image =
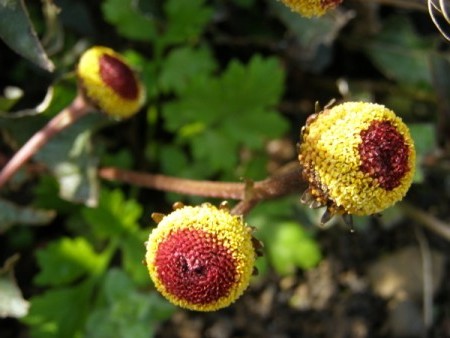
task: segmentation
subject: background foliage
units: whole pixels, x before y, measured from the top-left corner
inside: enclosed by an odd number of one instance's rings
[[[4,164],[11,154],[47,121],[69,103],[77,93],[73,70],[78,57],[90,44],[107,45],[122,53],[139,73],[147,88],[148,105],[136,116],[126,121],[113,121],[99,114],[87,117],[51,141],[14,178],[7,189],[0,191],[0,262],[6,262],[0,272],[0,330],[0,337],[175,337],[223,337],[272,335],[330,337],[352,336],[358,322],[368,331],[367,337],[402,336],[408,328],[388,308],[389,297],[375,291],[382,282],[371,277],[372,265],[386,256],[399,264],[394,252],[417,245],[422,236],[439,258],[450,255],[448,241],[432,231],[423,232],[401,207],[393,207],[380,218],[358,218],[356,235],[335,223],[323,232],[317,226],[319,214],[300,205],[298,195],[267,202],[252,210],[246,221],[258,228],[257,235],[265,244],[266,256],[258,261],[259,275],[245,297],[231,307],[216,314],[192,314],[172,307],[154,291],[143,264],[144,242],[154,224],[149,220],[152,211],[168,212],[173,201],[197,203],[206,199],[159,192],[97,180],[96,169],[108,165],[197,179],[222,180],[262,179],[295,157],[299,131],[318,100],[324,106],[330,99],[376,101],[394,110],[410,125],[418,152],[416,182],[407,197],[407,202],[444,220],[449,218],[449,195],[450,57],[448,46],[423,11],[379,4],[371,1],[346,1],[338,10],[319,19],[302,18],[275,0],[179,1],[104,0],[100,2],[59,0],[26,3],[29,16],[19,1],[6,12],[4,0],[1,5],[0,28],[2,34],[0,83],[5,94],[0,99],[0,163]],[[444,284],[434,290],[434,314],[429,333],[439,338],[449,334],[450,288]],[[423,323],[408,334],[420,337],[428,323],[420,318],[420,296],[401,313],[408,321]],[[438,280],[449,276],[448,264],[432,260],[441,271],[432,275]],[[249,322],[240,322],[243,313]],[[331,334],[326,327],[337,328]]]

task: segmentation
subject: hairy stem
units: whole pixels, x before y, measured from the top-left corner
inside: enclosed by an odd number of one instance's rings
[[[301,169],[299,164],[296,162],[288,165],[278,173],[261,181],[240,183],[236,182],[227,182],[199,181],[174,177],[158,174],[142,173],[110,167],[101,168],[98,175],[103,179],[123,182],[142,187],[191,195],[224,199],[241,200],[231,212],[235,214],[242,214],[246,213],[260,201],[287,195],[294,192],[300,192],[305,186],[301,178]]]
[[[86,102],[82,96],[78,95],[71,104],[54,117],[40,130],[36,133],[20,148],[3,168],[0,173],[0,188],[19,170],[22,165],[38,151],[54,136],[70,125],[83,116],[90,112],[92,108],[90,104]]]

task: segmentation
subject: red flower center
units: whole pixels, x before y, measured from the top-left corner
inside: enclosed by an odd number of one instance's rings
[[[137,98],[138,94],[138,87],[136,80],[132,71],[128,66],[118,59],[114,57],[107,54],[103,54],[99,60],[100,68],[100,75],[103,81],[110,87],[119,95],[125,99],[133,100]]]
[[[404,138],[392,124],[388,121],[374,121],[367,129],[361,132],[362,141],[358,148],[362,162],[360,169],[371,177],[377,180],[382,188],[389,191],[400,185],[402,177],[410,170],[408,165],[409,149]]]
[[[180,299],[183,299],[193,304],[208,304],[215,301],[224,296],[227,296],[236,279],[236,266],[233,258],[227,248],[220,244],[220,243],[215,235],[198,230],[192,229],[184,229],[173,233],[163,242],[159,245],[155,260],[155,264],[157,268],[158,276],[166,288],[168,292]]]

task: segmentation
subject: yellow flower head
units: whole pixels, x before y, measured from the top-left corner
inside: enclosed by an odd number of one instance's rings
[[[303,178],[309,182],[309,187],[306,193],[310,202],[316,206],[326,206],[329,214],[341,214],[368,215],[380,212],[403,198],[411,185],[415,169],[415,148],[407,127],[395,113],[381,105],[361,102],[348,102],[333,107],[309,118],[306,125],[302,130],[302,142],[299,148],[299,160],[303,168]]]
[[[243,222],[242,217],[231,215],[227,209],[215,207],[209,204],[194,207],[188,206],[181,206],[168,215],[162,217],[157,227],[152,231],[146,244],[146,263],[151,277],[158,291],[172,303],[181,307],[198,311],[213,311],[228,306],[242,294],[249,284],[254,267],[256,255],[250,228]]]
[[[331,9],[333,9],[340,4],[344,0],[281,0],[286,6],[290,7],[292,11],[296,12],[303,16],[308,17],[316,17],[321,16]]]
[[[82,92],[89,101],[103,112],[114,117],[125,118],[133,115],[141,108],[145,100],[145,92],[144,87],[130,67],[121,56],[110,48],[98,46],[94,46],[83,53],[79,61],[77,68],[77,74]]]

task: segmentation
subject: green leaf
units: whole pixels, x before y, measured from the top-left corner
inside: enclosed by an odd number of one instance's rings
[[[139,229],[128,234],[120,243],[120,247],[122,254],[122,261],[124,270],[133,280],[137,285],[141,285],[143,286],[148,285],[149,281],[149,277],[147,268],[145,264],[143,264],[143,260],[145,256],[145,247],[144,243],[148,238],[148,230],[141,230]]]
[[[167,104],[163,113],[167,120],[167,129],[176,130],[187,123],[202,121],[206,126],[215,127],[220,127],[224,119],[234,119],[246,114],[270,113],[269,108],[277,103],[283,89],[284,74],[277,60],[273,58],[264,59],[258,56],[254,56],[247,66],[237,61],[232,61],[220,78],[209,78],[201,77],[192,79],[179,101]]]
[[[107,0],[102,3],[102,9],[105,20],[111,24],[114,25],[119,34],[129,39],[141,41],[153,41],[157,36],[155,21],[152,17],[142,14],[134,1],[130,0]]]
[[[30,328],[32,338],[59,338],[78,337],[84,325],[90,306],[93,289],[93,285],[92,281],[88,280],[70,288],[53,289],[41,295],[32,297],[30,312],[23,320]]]
[[[222,128],[225,137],[229,140],[234,140],[237,142],[242,142],[251,149],[261,149],[267,140],[279,137],[283,135],[287,131],[289,126],[287,121],[281,118],[281,116],[275,111],[261,109],[260,111],[256,111],[238,116],[234,120],[228,119],[224,121]]]
[[[173,44],[197,39],[202,32],[204,27],[211,18],[213,13],[213,11],[205,5],[205,0],[193,0],[187,1],[169,0],[165,2],[165,10],[167,17],[168,24],[163,38],[169,43],[169,42]]]
[[[28,313],[29,303],[24,299],[21,291],[17,285],[14,276],[14,266],[19,258],[18,253],[6,260],[3,266],[0,270],[0,318],[11,317],[16,318],[20,318],[24,316]]]
[[[207,76],[211,74],[216,67],[216,64],[208,48],[195,48],[184,46],[172,50],[165,59],[159,79],[160,87],[163,92],[168,92],[172,91],[176,93],[181,93],[187,87],[194,77]]]
[[[118,269],[114,268],[108,271],[105,277],[104,284],[104,291],[106,298],[107,302],[111,303],[114,302],[118,299],[126,297],[128,293],[134,289],[134,285],[131,279],[122,271]]]
[[[301,225],[295,222],[281,222],[274,226],[271,239],[267,244],[268,254],[273,265],[279,274],[285,275],[294,273],[296,268],[307,269],[316,266],[321,259],[320,249],[318,245],[305,231],[301,226]]]
[[[238,162],[238,151],[237,142],[226,137],[226,134],[214,132],[213,130],[208,130],[191,139],[191,150],[195,160],[199,162],[206,163],[209,168],[207,168],[213,172],[221,170],[226,171],[232,171]]]
[[[142,214],[142,207],[134,200],[125,200],[123,193],[119,190],[107,191],[106,189],[101,192],[99,205],[94,208],[89,208],[87,207],[82,210],[82,214],[85,220],[92,226],[95,233],[101,237],[111,237],[119,238],[125,234],[136,230],[139,226],[137,222]]]
[[[59,195],[59,185],[57,181],[53,176],[49,175],[43,175],[40,179],[34,190],[35,201],[35,205],[40,208],[47,209],[51,209],[56,211],[59,215],[66,214],[64,215],[70,214],[75,212],[82,207],[74,204],[62,199]]]
[[[382,31],[374,37],[372,41],[367,45],[366,51],[373,63],[389,78],[397,81],[404,85],[422,85],[429,86],[431,82],[429,55],[432,48],[432,43],[429,39],[423,38],[414,32],[413,26],[406,16],[395,16],[385,21]]]
[[[203,76],[192,78],[178,100],[166,104],[163,108],[166,129],[178,134],[177,140],[181,145],[188,144],[196,163],[201,162],[204,169],[214,172],[230,172],[237,164],[239,148],[247,147],[257,150],[262,148],[264,144],[268,139],[282,136],[288,130],[288,125],[281,115],[272,109],[278,102],[283,89],[284,74],[277,59],[254,56],[246,66],[238,61],[232,61],[220,77],[209,77]]]
[[[103,266],[104,262],[104,257],[96,253],[89,242],[81,237],[72,239],[70,238],[64,238],[50,244],[45,248],[36,252],[37,260],[41,270],[35,278],[35,284],[42,285],[61,286],[70,283],[83,276],[96,274]]]
[[[23,0],[0,0],[0,37],[7,45],[17,53],[35,64],[48,71],[53,71],[54,67],[53,63],[49,60],[38,39],[35,31],[31,22]]]
[[[258,227],[255,236],[263,241],[265,245],[266,256],[271,264],[279,274],[286,275],[294,273],[296,269],[308,269],[317,265],[321,259],[320,247],[313,237],[312,233],[299,223],[291,220],[299,216],[294,213],[298,205],[298,196],[293,197],[291,196],[270,201],[266,201],[254,209],[247,219],[247,222],[252,226]]]
[[[129,150],[124,148],[123,148],[114,153],[109,152],[103,154],[102,161],[101,161],[103,166],[107,167],[111,166],[126,169],[131,169],[133,165],[134,161],[133,156]]]
[[[0,198],[0,233],[5,232],[7,229],[16,224],[39,225],[45,225],[49,223],[53,220],[56,215],[54,211],[50,210],[37,209],[32,207],[23,207],[19,206],[7,201]]]
[[[180,175],[180,171],[188,167],[189,161],[186,152],[181,149],[177,146],[173,144],[169,144],[161,147],[160,152],[160,164],[163,172],[169,175]]]
[[[256,54],[246,66],[235,60],[230,63],[227,68],[221,79],[221,86],[224,91],[223,97],[233,110],[230,109],[229,113],[236,115],[240,115],[246,113],[247,109],[256,110],[255,108],[271,106],[275,105],[279,99],[283,88],[284,74],[279,62],[276,58],[268,58],[264,59]]]
[[[104,294],[104,302],[92,312],[87,321],[86,328],[86,337],[91,338],[107,338],[111,337],[124,338],[147,338],[152,336],[155,329],[156,322],[166,319],[173,313],[174,307],[168,303],[155,293],[149,294],[144,294],[136,290],[135,286],[126,274],[122,271],[118,269],[111,269],[106,276],[102,290]]]

